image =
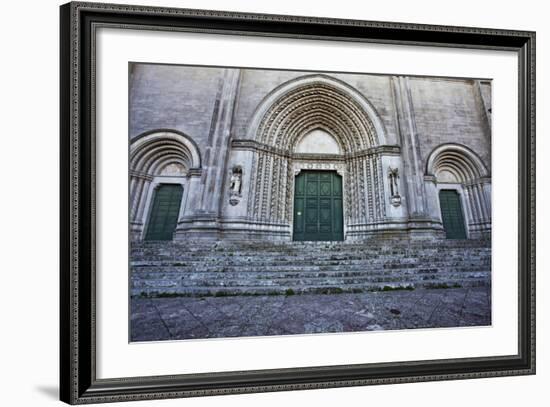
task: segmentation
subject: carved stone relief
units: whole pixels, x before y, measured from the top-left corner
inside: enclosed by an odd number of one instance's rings
[[[303,170],[331,170],[336,171],[339,175],[344,176],[344,169],[345,165],[342,163],[336,163],[324,161],[294,161],[292,166],[293,168],[293,173],[295,177]]]

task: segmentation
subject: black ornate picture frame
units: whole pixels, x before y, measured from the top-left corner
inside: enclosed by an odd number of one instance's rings
[[[60,130],[61,157],[60,174],[61,191],[60,224],[60,396],[62,401],[72,404],[93,403],[321,388],[535,374],[535,32],[447,26],[441,26],[274,15],[249,14],[215,11],[72,2],[60,7]],[[98,379],[96,373],[96,261],[95,257],[96,221],[95,193],[96,189],[95,110],[95,29],[102,26],[138,30],[174,31],[353,42],[511,51],[517,53],[519,62],[518,197],[519,216],[518,261],[518,353],[513,355],[345,365],[153,376]]]

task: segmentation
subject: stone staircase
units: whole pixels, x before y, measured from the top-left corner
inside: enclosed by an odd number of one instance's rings
[[[131,296],[154,297],[173,296],[284,295],[311,293],[357,293],[371,291],[412,290],[422,288],[452,288],[490,285],[491,255],[490,242],[474,240],[444,240],[419,242],[385,241],[361,243],[333,242],[283,242],[257,243],[153,242],[132,243],[131,252]]]

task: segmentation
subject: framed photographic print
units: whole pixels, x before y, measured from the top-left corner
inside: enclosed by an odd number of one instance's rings
[[[61,400],[73,404],[531,374],[535,374],[535,33],[503,30],[72,2],[61,6]]]

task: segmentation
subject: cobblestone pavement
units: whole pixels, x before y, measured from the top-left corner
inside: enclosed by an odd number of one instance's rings
[[[131,300],[131,341],[141,341],[275,335],[422,328],[491,325],[491,310],[490,287],[467,288],[380,292],[372,292],[357,294],[322,294],[279,296],[242,296],[228,297],[135,298]]]

